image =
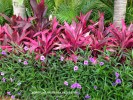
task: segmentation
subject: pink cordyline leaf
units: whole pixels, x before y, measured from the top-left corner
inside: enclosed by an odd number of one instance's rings
[[[8,52],[12,51],[12,46],[0,46],[1,49],[3,50],[7,50]]]
[[[112,42],[114,39],[110,37],[110,33],[109,33],[111,29],[111,27],[110,26],[106,28],[104,26],[104,15],[102,12],[100,15],[100,18],[98,22],[96,23],[93,24],[95,25],[89,25],[88,27],[93,34],[89,35],[91,36],[90,40],[91,42],[90,47],[94,56],[98,56],[96,55],[100,52],[98,51],[103,51],[103,49],[106,45],[106,48],[111,48],[111,46],[115,46]]]
[[[46,42],[46,33],[50,32],[49,31],[47,28],[46,30],[42,31],[36,33],[33,37],[35,37],[39,35],[43,36],[42,37],[42,40]]]
[[[9,25],[5,25],[7,26],[4,26],[4,28],[6,35],[5,33],[5,38],[7,41],[7,43],[10,43],[11,41],[19,45],[21,44],[23,40],[27,40],[29,38],[27,37],[30,33],[31,32],[26,32],[20,31],[22,32],[18,33],[17,30],[11,30],[11,27]]]
[[[82,49],[86,46],[89,45],[90,41],[89,37],[90,39],[89,33],[88,35],[85,31],[84,33],[83,24],[81,23],[76,23],[74,20],[70,26],[67,22],[63,23],[65,24],[64,26],[64,30],[62,34],[58,37],[59,42],[54,45],[58,46],[53,49],[59,50],[57,49],[65,49],[70,53],[71,51],[75,51],[79,48],[83,48]]]
[[[79,18],[77,15],[77,19],[83,24],[83,28],[86,28],[88,26],[86,25],[89,18],[91,14],[92,10],[90,11],[84,15],[81,13],[80,14]]]
[[[44,0],[40,0],[39,4],[38,2],[37,4],[37,0],[30,0],[30,2],[32,9],[34,13],[34,17],[36,18],[35,21],[36,23],[33,25],[35,26],[34,31],[37,31],[35,32],[41,31],[46,28],[50,25],[50,21],[49,23],[48,18],[45,17],[47,10],[47,6],[46,8]]]
[[[112,35],[112,37],[115,41],[113,42],[118,45],[116,46],[120,46],[122,48],[120,49],[131,48],[133,47],[132,42],[133,44],[132,40],[133,42],[132,37],[133,39],[133,33],[131,27],[132,27],[132,23],[129,27],[128,29],[126,26],[124,20],[122,20],[122,29],[117,29],[119,28],[114,27],[114,25],[111,25],[112,29],[110,31]]]
[[[0,27],[0,41],[2,42],[4,39],[4,29],[1,25]]]
[[[4,30],[2,26],[0,24],[0,34],[4,32]]]
[[[73,46],[69,44],[63,44],[55,43],[56,46],[58,46],[53,49],[55,50],[59,50],[67,48],[71,48]]]
[[[45,29],[42,31],[40,31],[34,34],[33,39],[32,40],[31,38],[29,42],[25,42],[24,41],[25,45],[29,45],[30,47],[30,51],[35,51],[35,52],[43,54],[45,57],[47,54],[51,54],[52,50],[54,50],[53,47],[54,49],[56,42],[57,44],[57,39],[58,35],[60,32],[62,27],[59,27],[59,25],[56,19],[57,18],[54,18],[51,25],[51,29]]]
[[[132,48],[133,46],[133,38],[129,39],[127,41],[125,40],[122,45],[122,48]]]
[[[100,19],[98,24],[99,28],[99,30],[98,28],[99,32],[103,32],[104,30],[104,13],[101,13],[100,15]]]
[[[30,39],[30,42],[24,42],[24,44],[25,44],[29,46],[30,46],[30,51],[34,51],[35,49],[39,47],[39,46],[38,42],[32,39]]]
[[[9,25],[7,24],[4,25],[4,30],[7,35],[10,39],[12,38],[11,33],[12,35],[13,31]]]
[[[132,22],[128,28],[128,32],[133,32],[133,25]]]

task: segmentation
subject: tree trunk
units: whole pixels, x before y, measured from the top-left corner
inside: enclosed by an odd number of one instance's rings
[[[120,27],[121,28],[122,27],[121,20],[124,19],[125,20],[126,9],[127,1],[128,0],[115,0],[114,3],[114,11],[113,22],[115,23],[116,27]]]
[[[23,1],[25,0],[12,0],[13,8],[13,14],[17,16],[21,16],[23,19],[26,18],[25,8],[24,3]]]

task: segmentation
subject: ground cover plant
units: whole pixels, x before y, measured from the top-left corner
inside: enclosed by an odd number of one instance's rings
[[[0,60],[1,68],[0,66],[1,73],[0,80],[1,78],[0,87],[0,95],[4,97],[6,95],[24,100],[49,100],[47,99],[53,100],[57,99],[60,100],[64,100],[67,98],[71,100],[81,100],[87,98],[91,100],[103,100],[107,99],[118,100],[122,99],[125,100],[132,100],[133,98],[132,94],[133,92],[132,86],[133,78],[133,68],[132,68],[130,55],[128,55],[128,60],[127,58],[124,64],[119,64],[117,58],[113,57],[110,57],[110,61],[107,62],[104,57],[105,56],[100,56],[97,58],[97,62],[95,65],[95,61],[92,57],[90,52],[81,52],[83,51],[79,52],[80,56],[78,59],[77,63],[75,63],[71,61],[66,61],[64,55],[63,57],[61,52],[58,52],[56,56],[53,56],[45,58],[45,60],[41,58],[37,60],[33,59],[35,56],[35,54],[30,54],[30,56],[28,51],[26,54],[21,53],[20,55],[16,55],[13,53],[2,52],[1,57],[3,57],[4,58]],[[42,66],[41,63],[47,62],[47,66]],[[110,56],[109,52],[107,56]]]
[[[22,19],[21,17],[13,16],[10,18],[4,14],[0,14],[2,16],[9,22],[2,26],[0,26],[0,67],[0,97],[8,96],[12,98],[12,99],[17,98],[27,100],[31,99],[40,100],[53,100],[58,99],[64,100],[67,98],[71,100],[80,100],[84,99],[101,100],[111,99],[112,100],[132,100],[133,98],[133,57],[133,24],[131,24],[128,27],[122,19],[122,28],[117,27],[113,24],[106,26],[104,23],[104,14],[99,12],[99,17],[98,21],[94,21],[90,18],[92,11],[89,12],[76,17],[77,21],[73,20],[71,24],[64,22],[64,24],[60,24],[55,16],[51,21],[46,16],[47,7],[44,4],[44,0],[42,0],[38,4],[36,0],[30,0],[34,15],[26,19]]]

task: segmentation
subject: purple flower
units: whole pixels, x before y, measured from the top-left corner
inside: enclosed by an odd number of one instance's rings
[[[11,93],[9,92],[7,92],[7,95],[11,95]]]
[[[85,99],[90,99],[90,96],[87,94],[85,97]]]
[[[112,86],[116,86],[116,83],[112,83]]]
[[[77,88],[81,89],[82,88],[80,84],[78,82],[77,84]]]
[[[94,58],[91,57],[89,58],[90,62],[94,63],[93,62],[95,61]]]
[[[15,96],[13,95],[12,94],[11,99],[15,99]]]
[[[28,51],[29,49],[26,45],[24,48],[25,51]]]
[[[78,58],[78,56],[74,55],[71,56],[71,57],[74,62],[77,62]]]
[[[79,83],[75,83],[71,85],[71,88],[75,89],[76,88],[82,89],[80,88],[82,88],[80,84]]]
[[[40,60],[43,61],[45,60],[45,57],[44,56],[40,56]]]
[[[97,86],[94,86],[95,91],[97,88]]]
[[[1,53],[2,55],[6,55],[8,54],[4,51],[2,51]]]
[[[18,92],[18,95],[21,95],[21,92]]]
[[[78,70],[78,66],[74,66],[74,71],[77,71]]]
[[[1,76],[4,76],[5,73],[3,72],[1,72]]]
[[[24,65],[28,65],[28,62],[26,61],[24,61]]]
[[[64,59],[64,57],[62,56],[60,56],[60,60],[63,61]]]
[[[77,87],[77,83],[76,85],[75,83],[71,85],[71,88],[75,89]]]
[[[68,86],[68,82],[66,81],[64,81],[64,85]]]
[[[104,64],[104,62],[100,62],[100,66],[103,66]]]
[[[97,59],[95,58],[90,57],[89,59],[91,63],[92,61],[92,64],[95,64],[93,65],[97,64]]]
[[[121,84],[121,79],[116,79],[115,83],[117,84]]]
[[[88,65],[88,60],[85,60],[84,63],[84,65]]]
[[[3,80],[1,81],[6,82],[6,79],[4,78],[1,79]]]
[[[120,76],[118,72],[115,72],[116,79],[117,78]]]

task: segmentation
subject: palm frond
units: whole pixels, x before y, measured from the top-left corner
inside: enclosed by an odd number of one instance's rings
[[[12,0],[8,0],[8,2],[5,0],[0,0],[0,12],[3,13],[7,10],[7,9],[12,8]]]
[[[60,4],[61,4],[65,1],[63,0],[53,0],[55,4],[55,8],[58,8]]]
[[[55,14],[54,12],[54,14],[61,23],[64,23],[62,22],[67,21],[69,23],[71,23],[72,19],[75,19],[75,15],[76,17],[78,15],[76,11],[70,7],[65,5],[61,5],[57,11]],[[62,11],[62,9],[63,9],[63,10]]]
[[[12,16],[13,12],[12,4],[12,0],[8,0],[8,3],[7,0],[0,0],[0,13],[3,13],[10,17]],[[2,23],[2,25],[7,21],[2,17],[0,16],[0,26]]]
[[[53,13],[55,9],[53,8],[55,8],[55,4],[54,0],[45,0],[46,5],[48,8],[47,12],[47,16],[48,16]]]
[[[85,13],[89,11],[89,10],[93,10],[92,15],[93,20],[97,20],[99,18],[98,15],[98,11],[103,12],[104,12],[104,13],[106,17],[105,18],[106,22],[105,23],[111,22],[113,17],[113,0],[86,0],[86,1],[83,5],[82,10],[81,8],[81,12]]]

